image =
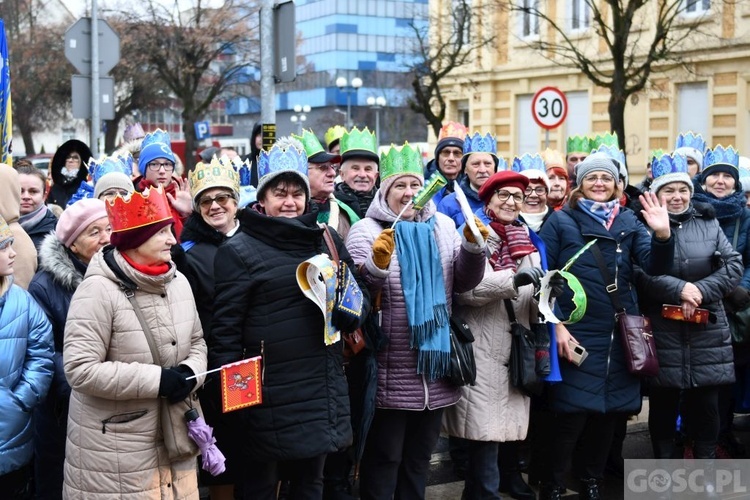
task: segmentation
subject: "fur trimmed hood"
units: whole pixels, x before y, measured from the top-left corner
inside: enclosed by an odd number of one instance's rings
[[[75,290],[84,278],[86,266],[71,253],[57,238],[53,232],[45,237],[39,249],[39,269],[46,271],[51,274],[55,282],[68,289]]]

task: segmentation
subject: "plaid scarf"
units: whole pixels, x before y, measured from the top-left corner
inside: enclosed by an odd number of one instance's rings
[[[608,202],[597,202],[592,200],[581,198],[578,203],[583,212],[587,214],[595,220],[602,224],[608,231],[617,215],[618,215],[620,207],[619,200],[615,199]]]
[[[516,262],[525,256],[537,251],[530,239],[527,230],[521,223],[517,221],[507,224],[502,223],[498,221],[496,216],[492,210],[486,208],[486,212],[490,220],[490,226],[500,238],[498,248],[493,252],[489,258],[489,263],[495,271],[507,269],[517,270],[517,266]]]

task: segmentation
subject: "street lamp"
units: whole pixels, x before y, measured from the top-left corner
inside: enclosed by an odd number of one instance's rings
[[[350,85],[345,77],[340,77],[336,79],[336,86],[343,92],[347,93],[347,129],[351,129],[353,126],[351,116],[351,97],[352,93],[356,93],[363,83],[362,79],[358,77],[353,78]]]
[[[302,130],[303,124],[307,118],[306,114],[311,111],[311,107],[308,105],[300,105],[298,104],[293,107],[294,114],[290,118],[291,122],[297,124],[297,129],[298,135],[302,135]]]
[[[375,126],[375,130],[376,138],[378,146],[380,145],[380,118],[379,120],[380,109],[386,106],[387,103],[385,97],[381,96],[375,97],[371,96],[367,98],[367,104],[371,109],[375,110],[375,115],[376,119]]]

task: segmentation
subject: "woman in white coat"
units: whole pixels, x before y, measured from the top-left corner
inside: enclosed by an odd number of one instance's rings
[[[529,179],[521,174],[503,170],[493,175],[480,189],[479,196],[484,204],[482,218],[490,228],[487,244],[489,254],[483,280],[475,289],[456,296],[455,313],[468,324],[475,338],[473,346],[477,371],[476,385],[461,387],[462,400],[445,411],[444,430],[450,435],[468,440],[468,464],[464,495],[466,499],[498,499],[501,478],[498,458],[499,444],[524,440],[528,429],[530,406],[530,399],[510,384],[508,365],[511,347],[511,325],[505,299],[509,299],[517,321],[528,328],[531,323],[538,323],[538,309],[533,293],[542,275],[540,249],[541,241],[518,218]],[[504,471],[503,479],[514,477]]]

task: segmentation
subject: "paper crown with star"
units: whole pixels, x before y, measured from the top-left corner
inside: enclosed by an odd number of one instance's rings
[[[475,153],[481,152],[488,153],[497,158],[497,143],[495,137],[489,133],[482,135],[478,132],[476,132],[472,135],[467,135],[464,140],[463,149],[463,155],[466,156]]]
[[[143,227],[173,218],[168,198],[162,186],[146,189],[142,192],[135,192],[124,198],[119,195],[106,203],[106,207],[109,220],[113,233],[121,232]]]
[[[458,122],[450,121],[442,126],[439,132],[438,141],[451,137],[453,138],[457,138],[463,141],[466,136],[469,135],[469,129],[464,125]]]
[[[687,160],[685,156],[681,154],[664,154],[657,158],[654,156],[651,167],[653,178],[650,188],[652,192],[657,193],[663,186],[672,182],[682,182],[687,184],[692,194],[693,190],[693,185],[688,170]]]
[[[540,154],[536,153],[532,154],[526,153],[519,157],[514,157],[511,168],[512,171],[520,173],[527,170],[536,170],[544,173],[546,169],[544,160]]]
[[[304,149],[301,150],[292,145],[285,147],[281,145],[277,142],[269,151],[261,150],[258,159],[258,173],[259,179],[257,189],[258,194],[260,198],[265,187],[272,179],[284,173],[292,173],[298,175],[306,186],[308,198],[310,194],[308,175],[308,163],[307,156]]]
[[[146,134],[142,127],[140,123],[136,122],[126,127],[123,133],[123,141],[128,142],[144,138]]]
[[[133,172],[133,158],[129,152],[125,151],[114,155],[99,158],[98,160],[93,159],[89,160],[88,169],[95,185],[106,173],[119,172],[131,177]]]
[[[390,149],[381,155],[380,162],[380,176],[381,184],[387,179],[399,175],[414,175],[423,178],[423,166],[421,153],[418,148],[414,148],[407,142],[400,148],[395,145],[391,145]]]
[[[324,138],[326,145],[329,150],[331,149],[331,145],[336,141],[341,139],[346,132],[346,128],[340,125],[334,125],[327,130],[324,136]]]
[[[566,145],[566,154],[577,153],[584,153],[588,154],[592,148],[590,144],[591,142],[591,138],[587,136],[576,135],[568,137]]]
[[[5,220],[1,215],[0,218],[0,249],[4,249],[8,244],[12,243],[14,236],[9,226]]]
[[[341,137],[340,146],[340,154],[343,161],[355,157],[361,157],[371,159],[377,162],[379,158],[377,153],[378,149],[377,138],[366,126],[362,131],[355,127],[347,132]]]
[[[214,156],[210,162],[199,162],[189,174],[188,179],[191,196],[195,202],[200,195],[207,189],[223,187],[229,189],[237,196],[240,187],[239,176],[237,172],[229,159],[225,157],[223,161]]]

